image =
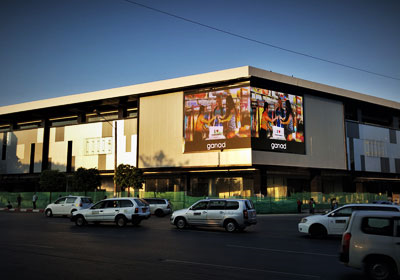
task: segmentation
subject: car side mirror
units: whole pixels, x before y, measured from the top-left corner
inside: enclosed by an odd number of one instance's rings
[[[328,211],[327,209],[324,213],[326,214],[330,212]]]
[[[332,213],[328,216],[330,217],[334,217],[336,213]]]

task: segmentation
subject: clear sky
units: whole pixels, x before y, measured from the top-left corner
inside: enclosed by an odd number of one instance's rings
[[[301,1],[289,0],[228,0],[137,0],[136,2],[232,33],[295,51],[397,78],[390,79],[330,64],[269,47],[200,26],[120,0],[0,0],[0,106],[160,80],[248,65],[295,77],[359,92],[400,102],[400,1],[354,0],[305,0]]]

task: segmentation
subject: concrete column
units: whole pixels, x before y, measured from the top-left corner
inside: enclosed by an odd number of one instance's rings
[[[365,187],[363,186],[362,182],[357,182],[356,185],[356,193],[363,193],[365,191]]]
[[[311,181],[311,192],[322,192],[322,179],[320,175],[316,175],[318,176],[314,176],[314,177]]]

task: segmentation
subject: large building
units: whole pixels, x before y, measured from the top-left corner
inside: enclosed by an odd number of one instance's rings
[[[102,174],[103,188],[112,189],[116,153],[117,162],[137,166],[146,173],[145,191],[185,191],[192,196],[286,196],[294,192],[308,191],[328,193],[335,192],[366,192],[400,194],[400,103],[366,95],[246,66],[232,69],[179,78],[0,107],[0,190],[32,191],[37,186],[40,172],[49,168],[69,174],[80,167],[97,168]]]

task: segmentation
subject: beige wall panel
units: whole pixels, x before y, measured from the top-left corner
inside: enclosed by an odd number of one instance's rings
[[[88,169],[91,168],[98,168],[98,155],[93,155],[89,156],[75,157],[75,168],[78,169],[79,167],[83,167]]]
[[[67,157],[67,143],[65,142],[52,142],[54,143],[50,143],[49,152],[49,158],[51,158],[51,169],[53,170],[57,170],[65,172],[66,171]]]
[[[346,162],[346,152],[344,128],[344,112],[343,104],[337,101],[316,97],[306,95],[304,100],[305,128],[305,134],[306,154],[304,155],[286,153],[274,152],[253,151],[253,164],[259,164],[318,168],[339,169],[343,170],[347,169]]]
[[[22,162],[25,158],[25,144],[17,144],[16,153],[17,158]]]
[[[112,137],[113,133],[113,126],[108,122],[102,122],[102,137]]]
[[[139,152],[139,168],[162,167],[190,167],[201,166],[234,165],[251,165],[251,149],[230,150],[226,150],[218,156],[218,152],[183,153],[183,92],[146,97],[140,99]]]
[[[57,127],[56,130],[55,140],[56,142],[60,142],[64,141],[64,139],[65,127]]]
[[[34,172],[41,172],[42,157],[43,147],[43,143],[36,143],[35,146],[34,167]]]
[[[29,172],[31,143],[37,143],[38,137],[44,137],[42,136],[44,129],[30,129],[28,130],[15,131],[13,132],[7,134],[9,134],[7,146],[6,159],[5,164],[3,162],[2,173],[14,174],[25,173]],[[41,160],[41,156],[40,158],[37,160]]]
[[[43,143],[44,135],[44,128],[39,128],[37,131],[37,138],[36,143]]]
[[[105,170],[106,168],[106,155],[102,154],[100,155],[98,155],[98,170]]]

